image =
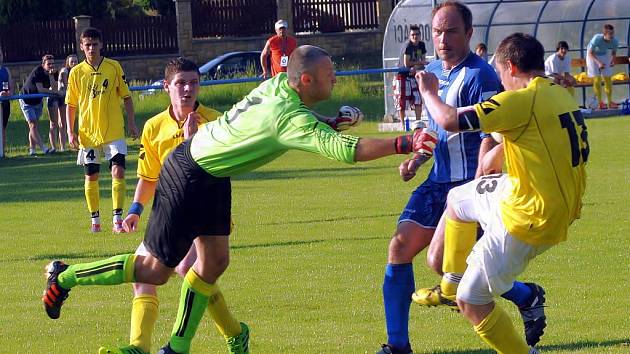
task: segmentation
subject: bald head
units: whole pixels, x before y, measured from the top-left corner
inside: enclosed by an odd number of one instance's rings
[[[317,68],[317,64],[321,61],[322,58],[330,58],[330,55],[323,49],[316,46],[308,45],[302,45],[292,52],[288,62],[287,73],[289,83],[296,87],[300,82],[301,75],[305,73],[314,74]]]

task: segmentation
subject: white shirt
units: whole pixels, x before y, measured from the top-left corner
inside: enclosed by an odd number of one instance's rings
[[[564,59],[560,59],[556,52],[548,57],[545,61],[545,71],[546,75],[570,73],[571,71],[570,65],[571,61],[570,57],[567,55],[565,55]]]

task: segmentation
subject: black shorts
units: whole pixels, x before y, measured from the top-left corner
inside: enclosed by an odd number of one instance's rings
[[[214,177],[201,168],[192,158],[190,151],[190,139],[177,147],[166,159],[161,169],[150,217],[144,240],[147,250],[165,265],[169,267],[176,267],[185,256],[192,245],[195,238],[199,236],[229,236],[231,225],[231,183],[228,177],[222,178]]]
[[[1,102],[0,107],[1,110],[0,113],[2,116],[2,121],[3,129],[7,127],[10,115],[10,100],[6,100]]]

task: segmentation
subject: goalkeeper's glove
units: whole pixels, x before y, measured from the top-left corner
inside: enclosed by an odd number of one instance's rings
[[[406,135],[400,136],[395,139],[395,150],[397,154],[408,154],[412,152],[429,157],[433,156],[433,150],[437,143],[437,133],[429,128],[425,128],[421,129],[416,129],[412,135]]]
[[[341,106],[338,113],[337,117],[333,118],[331,123],[331,127],[337,131],[343,131],[348,129],[351,127],[358,126],[362,121],[364,116],[360,109],[356,107],[350,106]]]

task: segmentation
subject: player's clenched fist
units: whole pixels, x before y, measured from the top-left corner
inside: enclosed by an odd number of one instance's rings
[[[413,152],[429,157],[433,156],[433,151],[437,143],[437,133],[429,128],[425,128],[421,129],[416,129],[412,135],[407,135],[396,137],[395,144],[396,153],[401,154],[406,154]]]
[[[355,126],[359,125],[363,119],[364,115],[359,108],[351,106],[341,106],[338,113],[337,117],[335,117],[332,125],[333,129],[339,131],[343,131]]]

